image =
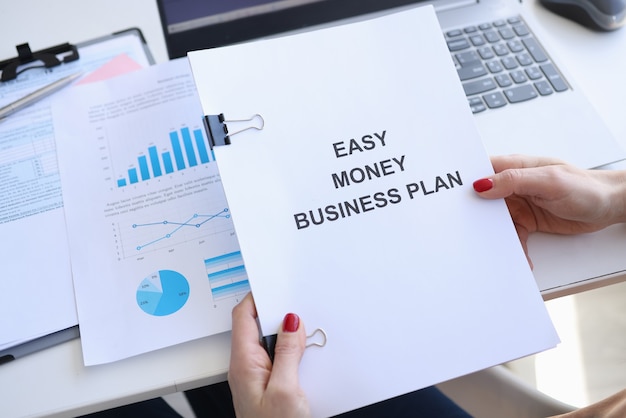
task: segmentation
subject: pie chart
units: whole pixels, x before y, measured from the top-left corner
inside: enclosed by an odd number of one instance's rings
[[[186,278],[181,274],[175,271],[169,270],[161,270],[148,276],[142,280],[137,290],[136,295],[137,304],[145,313],[155,316],[166,316],[174,313],[184,306],[188,299],[189,295],[189,284]]]

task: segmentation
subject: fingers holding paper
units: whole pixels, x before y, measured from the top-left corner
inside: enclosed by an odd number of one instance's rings
[[[305,417],[310,416],[308,401],[299,384],[298,372],[300,361],[305,350],[306,338],[304,327],[297,315],[287,313],[278,334],[273,365],[264,348],[259,344],[259,333],[256,320],[257,314],[252,296],[248,294],[233,310],[233,321],[231,359],[228,379],[233,398],[234,407],[238,417]]]
[[[512,155],[510,156],[496,156],[491,159],[496,174],[475,181],[473,187],[480,196],[487,199],[505,198],[508,207],[521,241],[525,248],[529,234],[536,231],[561,234],[576,234],[596,231],[612,224],[625,221],[626,209],[626,171],[614,170],[584,170],[554,158]]]

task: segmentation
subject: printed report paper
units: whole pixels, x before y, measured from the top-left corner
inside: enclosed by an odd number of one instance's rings
[[[105,363],[213,334],[230,330],[232,308],[250,289],[213,153],[208,147],[202,124],[201,110],[187,60],[181,59],[152,67],[110,80],[72,88],[62,106],[54,106],[55,122],[70,252],[85,365]]]
[[[298,35],[190,53],[189,57],[205,115],[223,114],[230,132],[238,131],[230,121],[260,116],[265,121],[261,130],[251,129],[230,136],[231,144],[214,148],[257,308],[263,336],[276,333],[286,312],[299,313],[309,334],[321,328],[328,336],[324,347],[309,347],[302,360],[300,377],[315,417],[331,416],[556,346],[558,339],[542,301],[504,202],[482,200],[472,191],[472,181],[493,173],[431,6],[358,23]]]

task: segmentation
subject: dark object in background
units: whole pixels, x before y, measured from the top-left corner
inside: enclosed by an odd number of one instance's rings
[[[577,22],[583,25],[596,30],[609,31],[615,30],[623,26],[626,21],[626,0],[540,0],[543,5],[550,11]]]

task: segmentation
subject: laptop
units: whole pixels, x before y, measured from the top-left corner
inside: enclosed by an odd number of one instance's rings
[[[164,34],[170,59],[185,56],[188,51],[216,47],[369,18],[424,4],[433,4],[447,43],[486,149],[490,155],[521,154],[557,157],[583,168],[597,168],[626,158],[626,151],[620,147],[594,109],[562,65],[558,63],[548,44],[543,41],[525,16],[520,3],[516,0],[393,0],[249,0],[210,2],[202,0],[157,0]],[[429,42],[426,38],[415,42]]]

